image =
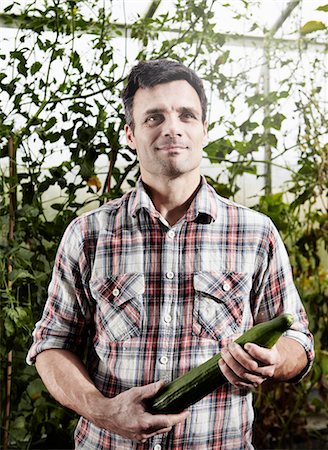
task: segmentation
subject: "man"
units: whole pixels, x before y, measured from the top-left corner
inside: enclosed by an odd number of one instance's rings
[[[269,218],[218,196],[199,174],[203,148],[207,141],[206,98],[202,83],[195,73],[178,62],[168,61],[140,62],[132,71],[123,94],[127,122],[125,130],[128,145],[138,153],[141,177],[136,188],[122,197],[76,219],[67,229],[59,248],[44,314],[34,332],[34,341],[28,356],[29,363],[35,362],[38,371],[49,391],[59,402],[81,415],[75,434],[75,449],[198,449],[250,449],[253,417],[251,389],[269,378],[277,380],[300,379],[310,367],[313,357],[312,337],[308,330],[305,312],[294,286],[286,252]],[[145,400],[155,395],[165,383],[207,360],[222,350],[221,369],[229,382],[184,412],[171,415],[151,415],[145,408]],[[287,311],[294,314],[295,326],[270,350],[249,344],[243,349],[232,341],[250,327]],[[85,364],[81,359],[86,349]]]

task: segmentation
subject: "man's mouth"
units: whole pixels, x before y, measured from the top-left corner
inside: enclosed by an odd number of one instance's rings
[[[159,150],[166,151],[183,150],[188,149],[188,146],[184,145],[176,144],[166,144],[164,145],[156,146],[156,149]]]

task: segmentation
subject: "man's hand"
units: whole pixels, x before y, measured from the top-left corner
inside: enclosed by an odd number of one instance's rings
[[[145,401],[155,395],[165,384],[162,380],[145,386],[132,388],[120,394],[113,398],[103,398],[99,403],[94,413],[89,416],[90,420],[97,426],[111,431],[129,439],[139,442],[143,442],[155,435],[165,433],[171,430],[174,425],[185,420],[189,414],[187,411],[177,414],[158,414],[154,415],[146,411]]]
[[[219,362],[220,368],[223,374],[231,384],[239,388],[254,388],[258,386],[268,379],[274,377],[276,370],[281,364],[281,356],[276,345],[270,349],[264,348],[252,343],[247,343],[243,348],[239,345],[235,343],[231,343],[226,348],[222,349],[221,355],[222,357]]]
[[[221,355],[222,357],[219,362],[220,368],[222,372],[229,382],[238,387],[254,388],[261,384],[267,379],[273,379],[279,381],[286,381],[296,377],[308,367],[308,360],[305,350],[301,344],[295,340],[283,335],[271,349],[264,348],[252,343],[247,343],[243,348],[236,343],[232,343],[222,350]]]
[[[85,366],[77,355],[67,350],[59,349],[49,349],[37,355],[36,366],[38,371],[50,393],[59,402],[92,422],[97,426],[118,434],[129,439],[143,442],[155,435],[167,432],[176,424],[185,420],[189,413],[185,411],[179,414],[165,415],[153,415],[147,412],[144,401],[154,396],[165,384],[163,380],[141,387],[132,388],[112,398],[105,397],[94,385]]]

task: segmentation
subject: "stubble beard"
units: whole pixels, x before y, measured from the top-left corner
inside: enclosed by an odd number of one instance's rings
[[[200,165],[200,161],[191,161],[191,158],[187,156],[184,161],[179,161],[174,157],[164,160],[160,160],[160,174],[164,176],[172,178],[176,178],[189,172],[191,172],[196,169]]]

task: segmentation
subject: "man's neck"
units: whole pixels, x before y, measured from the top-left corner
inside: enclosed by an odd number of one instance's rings
[[[173,179],[165,179],[159,178],[154,182],[150,183],[143,179],[147,191],[153,202],[156,209],[161,215],[171,226],[178,222],[186,213],[196,194],[200,181],[200,175],[198,179],[194,177],[190,180],[180,177]]]

